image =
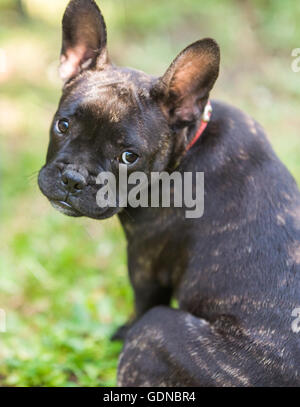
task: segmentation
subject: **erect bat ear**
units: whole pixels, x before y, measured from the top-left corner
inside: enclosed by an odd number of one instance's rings
[[[207,101],[210,92],[218,76],[219,71],[220,55],[219,47],[213,39],[205,38],[190,45],[181,52],[175,59],[166,72],[158,81],[151,92],[158,100],[164,113],[167,117],[171,125],[182,127],[190,124],[199,118]]]
[[[61,56],[60,75],[63,81],[65,82],[78,75],[81,71],[94,68],[103,69],[108,62],[108,55],[106,47],[107,39],[105,22],[99,8],[93,0],[72,0],[68,5],[63,16],[62,27],[62,45]]]

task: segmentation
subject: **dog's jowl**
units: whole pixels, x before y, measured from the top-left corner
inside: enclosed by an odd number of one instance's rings
[[[162,76],[157,78],[133,69],[116,67],[111,61],[106,45],[106,29],[104,20],[94,0],[73,0],[69,4],[64,15],[60,73],[64,83],[62,97],[52,123],[50,141],[46,162],[39,175],[39,187],[55,208],[68,215],[104,219],[117,213],[127,236],[129,277],[135,294],[135,318],[116,332],[114,339],[124,339],[124,347],[119,360],[118,381],[119,386],[300,386],[300,332],[291,327],[297,315],[294,310],[300,307],[300,194],[293,178],[274,153],[260,125],[246,114],[232,106],[212,100],[209,121],[205,110],[209,104],[209,94],[218,76],[220,57],[218,43],[208,38],[193,43],[181,52]],[[153,172],[180,173],[204,173],[204,216],[186,218],[186,206],[126,207],[120,205],[101,207],[97,205],[98,175],[104,172],[111,172],[118,183],[119,168],[126,165],[128,175],[138,171],[150,178]],[[170,302],[172,298],[178,299],[179,309],[171,309]]]

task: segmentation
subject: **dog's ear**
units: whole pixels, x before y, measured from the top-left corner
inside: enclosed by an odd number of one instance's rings
[[[160,78],[152,90],[152,95],[157,98],[165,115],[166,115],[171,125],[179,128],[189,125],[199,118],[209,96],[209,93],[213,86],[217,78],[219,72],[220,54],[219,48],[216,42],[212,39],[206,38],[193,43],[181,52],[169,67],[164,76]]]
[[[92,0],[72,0],[68,5],[63,16],[62,27],[62,43],[60,73],[61,78],[65,82],[72,78],[85,69],[91,69],[96,67],[100,69],[104,67],[108,62],[108,56],[106,46],[107,39],[106,30],[106,26],[102,15],[96,3]]]

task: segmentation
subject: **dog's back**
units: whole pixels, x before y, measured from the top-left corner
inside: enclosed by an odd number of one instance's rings
[[[300,304],[300,195],[295,181],[273,151],[260,125],[239,110],[220,102],[214,102],[212,119],[201,141],[187,154],[180,167],[179,171],[203,171],[205,175],[205,210],[202,218],[195,220],[181,219],[173,208],[178,230],[165,242],[164,232],[167,227],[163,221],[152,242],[146,236],[144,245],[138,233],[139,247],[163,247],[152,265],[157,270],[165,270],[165,275],[173,275],[173,280],[176,284],[180,310],[172,310],[166,307],[158,307],[148,312],[129,333],[120,362],[119,383],[123,385],[138,384],[174,385],[247,386],[300,386],[299,372],[300,360],[300,335],[292,329],[293,311]],[[182,275],[178,271],[183,265],[185,270]],[[148,217],[149,226],[154,220]],[[166,220],[170,226],[170,215]]]

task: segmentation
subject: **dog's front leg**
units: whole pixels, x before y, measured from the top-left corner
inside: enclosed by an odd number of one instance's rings
[[[169,305],[172,297],[172,289],[171,285],[164,284],[155,277],[150,275],[144,271],[130,268],[129,273],[130,279],[134,290],[135,304],[135,312],[133,317],[125,324],[119,327],[112,337],[111,340],[124,340],[128,331],[136,321],[144,315],[150,309],[158,305]]]

